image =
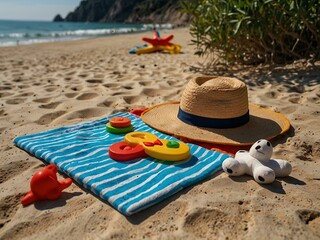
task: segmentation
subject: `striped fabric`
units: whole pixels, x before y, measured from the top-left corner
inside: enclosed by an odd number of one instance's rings
[[[123,135],[110,134],[105,130],[105,126],[109,119],[116,116],[121,116],[130,118],[136,131],[143,132],[150,132],[156,135],[161,139],[169,139],[176,140],[175,138],[161,133],[149,127],[139,118],[129,113],[117,113],[107,118],[51,130],[31,135],[18,137],[14,139],[14,143],[20,148],[46,162],[56,164],[59,170],[67,175],[86,189],[102,199],[108,201],[112,206],[125,215],[131,215],[159,202],[186,187],[196,183],[206,178],[221,169],[222,161],[230,156],[216,151],[209,150],[189,143],[192,155],[188,160],[180,162],[164,162],[156,160],[150,157],[134,160],[127,162],[118,162],[111,159],[108,154],[109,147],[114,143],[123,141]]]

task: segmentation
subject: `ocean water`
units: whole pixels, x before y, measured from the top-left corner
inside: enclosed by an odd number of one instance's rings
[[[10,46],[23,45],[46,42],[65,41],[75,40],[89,38],[93,38],[118,34],[123,34],[148,31],[155,27],[159,29],[168,29],[173,28],[171,24],[156,25],[148,24],[135,24],[113,23],[90,23],[68,22],[31,21],[0,20],[0,46]]]

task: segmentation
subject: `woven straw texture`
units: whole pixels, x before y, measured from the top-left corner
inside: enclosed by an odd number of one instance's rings
[[[226,118],[232,118],[241,116],[247,113],[248,109],[248,95],[246,85],[242,82],[235,78],[217,77],[199,77],[191,80],[187,85],[182,95],[180,105],[181,109],[187,112],[198,116],[221,119]]]
[[[246,85],[242,82],[233,78],[205,77],[201,77],[192,80],[188,83],[183,93],[181,102],[160,104],[153,107],[143,113],[141,117],[143,121],[153,128],[159,131],[179,137],[184,137],[193,140],[210,143],[230,145],[250,145],[260,139],[265,139],[270,140],[287,131],[290,127],[290,121],[283,115],[248,103],[248,98]],[[208,128],[199,127],[187,124],[177,118],[179,106],[185,111],[195,115],[214,118],[224,118],[241,116],[249,110],[250,118],[249,122],[239,127],[226,129]],[[200,91],[202,96],[198,95]]]

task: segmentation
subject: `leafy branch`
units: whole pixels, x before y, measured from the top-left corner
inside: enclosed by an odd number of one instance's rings
[[[316,61],[320,56],[320,0],[239,0],[184,0],[182,4],[183,11],[193,16],[190,28],[190,33],[193,38],[193,43],[196,47],[196,54],[201,56],[210,54],[214,52],[228,63],[256,64],[265,62],[284,63],[303,58],[314,58]]]

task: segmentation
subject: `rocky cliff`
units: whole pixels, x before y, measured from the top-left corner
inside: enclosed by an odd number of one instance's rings
[[[171,23],[179,25],[186,25],[190,20],[190,16],[181,12],[180,0],[83,0],[80,4],[74,11],[69,13],[64,19],[58,14],[53,21],[98,22],[114,22],[137,23]]]

